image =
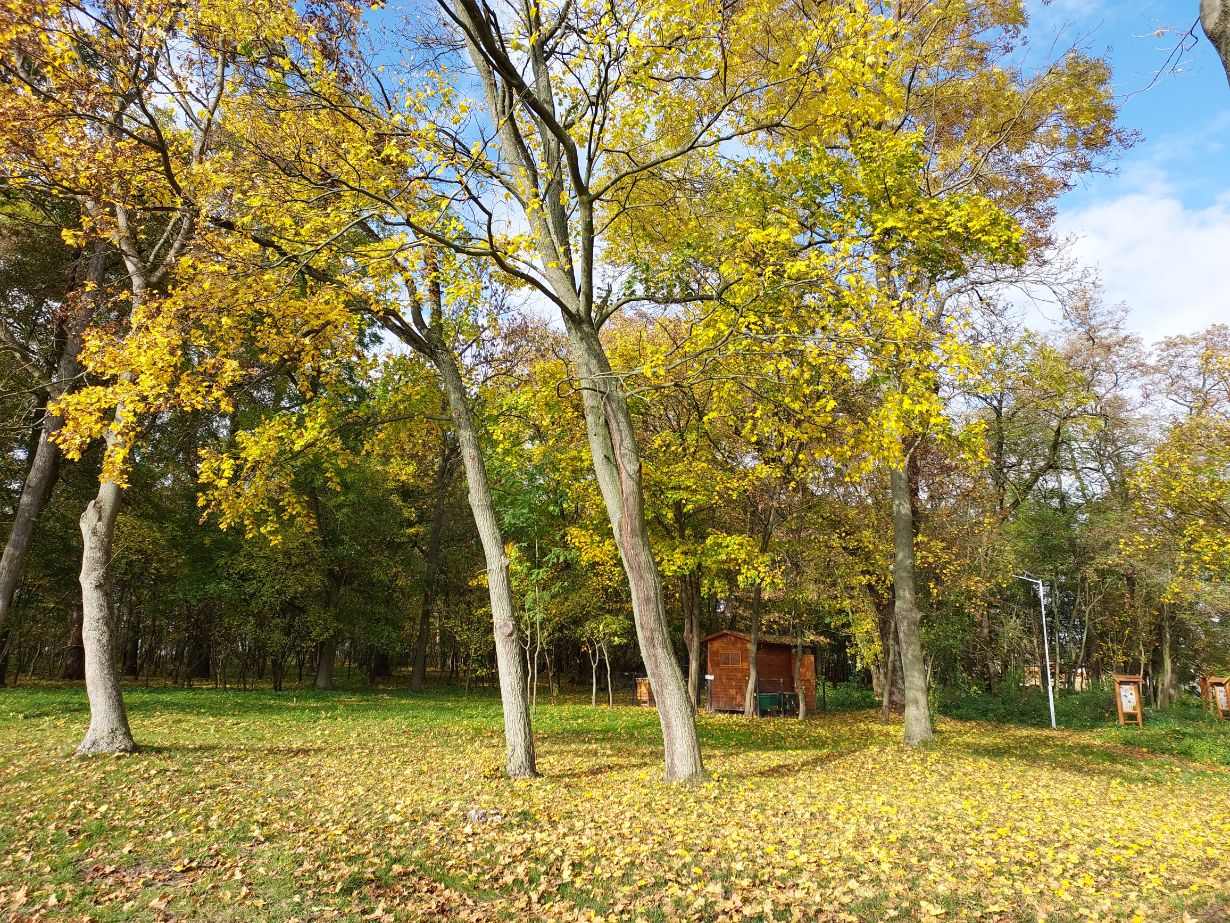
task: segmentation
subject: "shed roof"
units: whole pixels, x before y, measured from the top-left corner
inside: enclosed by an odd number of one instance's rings
[[[788,646],[793,648],[796,644],[796,639],[783,635],[769,635],[761,634],[758,641],[758,645]],[[728,629],[724,629],[709,635],[701,639],[701,643],[707,643],[712,640],[724,636],[729,636],[739,638],[750,643],[750,635],[746,633]],[[802,646],[808,648],[814,646],[809,642],[804,642]]]

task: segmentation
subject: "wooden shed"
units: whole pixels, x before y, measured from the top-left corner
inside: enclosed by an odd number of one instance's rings
[[[703,639],[706,651],[709,697],[709,711],[743,712],[749,673],[750,651],[750,636],[742,631],[722,630]],[[794,675],[796,648],[793,639],[777,636],[760,636],[757,649],[758,692],[769,694],[777,693],[802,694],[809,711],[815,711],[816,693],[815,655],[813,651],[804,646],[800,666],[800,690],[795,689]]]

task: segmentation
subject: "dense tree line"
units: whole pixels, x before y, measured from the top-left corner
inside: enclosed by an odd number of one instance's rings
[[[1022,65],[1023,6],[982,0],[882,4],[524,5],[445,0],[408,18],[347,3],[78,1],[4,11],[0,42],[0,275],[4,552],[0,568],[0,673],[86,679],[93,720],[82,753],[132,749],[119,680],[333,686],[338,670],[376,680],[404,668],[418,689],[431,669],[466,687],[495,682],[503,696],[510,776],[535,774],[531,710],[540,689],[587,679],[594,697],[628,671],[649,675],[662,724],[667,778],[692,779],[704,772],[692,714],[701,703],[702,637],[725,626],[765,634],[815,646],[831,679],[863,678],[904,721],[907,743],[929,740],[934,689],[990,690],[1024,681],[1050,647],[1058,681],[1075,689],[1122,670],[1144,673],[1154,702],[1167,706],[1185,681],[1228,664],[1221,614],[1229,549],[1230,335],[1224,326],[1146,345],[1064,253],[1052,230],[1056,196],[1131,140],[1116,127],[1106,63],[1077,49]],[[1022,293],[1045,300],[1062,322],[1042,332],[1023,323]],[[1049,586],[1047,643],[1026,572]]]

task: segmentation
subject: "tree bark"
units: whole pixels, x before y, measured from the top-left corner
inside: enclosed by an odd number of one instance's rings
[[[335,634],[319,642],[317,666],[314,681],[314,687],[319,690],[326,691],[335,689],[335,670],[338,639]]]
[[[430,357],[439,373],[448,403],[467,482],[469,503],[485,557],[504,722],[506,749],[506,773],[509,778],[528,778],[537,775],[535,753],[525,676],[513,607],[508,561],[481,450],[464,383],[452,353],[438,344]]]
[[[415,646],[411,683],[411,690],[417,692],[422,690],[425,678],[430,627],[441,563],[440,556],[449,484],[451,480],[453,451],[449,440],[445,439],[442,445],[434,486],[433,508],[425,554],[425,576],[422,596],[420,617]]]
[[[665,616],[660,578],[654,560],[645,517],[640,458],[625,394],[610,365],[594,326],[569,313],[564,317],[574,358],[581,377],[585,419],[592,463],[631,591],[634,621],[641,654],[657,707],[663,737],[665,776],[668,781],[693,781],[704,777],[704,771],[691,701],[673,649]]]
[[[1158,708],[1168,708],[1172,706],[1175,698],[1175,683],[1172,651],[1171,622],[1168,606],[1164,606],[1163,611],[1161,641],[1161,666],[1158,693]]]
[[[749,634],[749,662],[748,681],[745,693],[744,715],[748,717],[755,717],[758,712],[758,649],[761,625],[762,595],[762,586],[758,584],[754,587],[751,611],[751,620]]]
[[[890,723],[892,713],[897,709],[894,692],[900,683],[900,674],[897,669],[898,651],[896,640],[895,620],[890,626],[890,633],[886,639],[887,644],[882,651],[883,660],[881,684],[882,688],[881,723],[886,724]]]
[[[374,685],[378,679],[388,678],[392,676],[392,665],[390,653],[384,650],[373,648],[371,655],[369,674],[369,682]]]
[[[598,664],[600,653],[596,645],[589,647],[591,642],[587,641],[587,656],[589,657],[591,665],[591,707],[596,707],[598,686]]]
[[[1230,0],[1200,0],[1200,21],[1209,40],[1218,54],[1226,71],[1228,80],[1230,80]]]
[[[601,642],[601,650],[605,666],[608,703],[608,707],[613,707],[613,691],[609,650],[605,642]]]
[[[802,634],[800,629],[796,634],[796,641],[795,656],[793,668],[793,679],[795,692],[798,703],[798,720],[806,720],[808,713],[808,704],[803,690],[801,665],[803,654]]]
[[[901,675],[899,650],[896,639],[896,626],[893,612],[894,604],[892,596],[872,593],[872,598],[877,614],[877,624],[881,646],[881,664],[876,674],[877,692],[881,697],[882,721],[888,724],[891,714],[904,712],[904,690]]]
[[[921,611],[917,601],[914,515],[912,493],[907,468],[905,462],[890,471],[894,542],[894,611],[905,695],[904,742],[909,745],[916,745],[931,740],[933,735],[929,710],[926,663],[921,641]]]
[[[700,632],[700,610],[701,606],[699,573],[694,571],[681,576],[680,589],[684,623],[684,640],[688,655],[688,696],[694,710],[698,709],[702,654]]]
[[[763,603],[763,586],[758,582],[753,592],[750,633],[749,662],[749,674],[745,697],[744,715],[750,717],[758,714],[758,648],[761,630],[761,619]],[[776,511],[776,500],[769,507],[761,533],[759,548],[760,552],[763,556],[769,549],[775,523]]]
[[[121,502],[121,489],[117,481],[103,477],[96,496],[87,506],[80,519],[80,527],[83,538],[83,554],[79,580],[82,591],[83,626],[82,636],[85,653],[85,675],[91,718],[86,735],[76,751],[80,755],[131,752],[135,749],[121,693],[116,662],[116,627],[110,599],[108,566],[110,561],[116,520]],[[116,407],[116,422],[106,433],[106,443],[109,451],[118,439],[118,427],[126,412],[122,404]]]
[[[141,647],[140,643],[141,631],[140,619],[130,601],[129,613],[127,621],[126,634],[126,642],[124,656],[124,674],[135,679],[139,676],[140,662],[140,653]]]
[[[700,629],[701,585],[699,565],[694,569],[681,575],[679,581],[680,600],[683,620],[683,637],[688,659],[688,695],[694,712],[699,708],[700,665],[702,654],[700,646]],[[676,499],[672,505],[672,514],[679,542],[684,543],[687,539],[687,524],[682,500]]]
[[[60,427],[62,421],[44,409],[44,417],[33,459],[25,479],[12,525],[0,559],[0,631],[7,621],[37,518],[52,490],[58,466],[59,449],[50,438]]]
[[[69,681],[79,681],[85,679],[85,650],[82,642],[83,622],[83,611],[79,600],[73,605],[73,614],[62,679]]]

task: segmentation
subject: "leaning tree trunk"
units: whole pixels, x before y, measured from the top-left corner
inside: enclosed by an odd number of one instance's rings
[[[1203,29],[1220,58],[1226,71],[1228,80],[1230,77],[1230,0],[1200,0],[1200,18]]]
[[[43,418],[31,463],[24,482],[11,528],[0,558],[0,632],[4,629],[9,614],[37,517],[49,498],[58,474],[60,451],[52,438],[62,425],[62,420],[44,407]],[[104,277],[106,248],[104,244],[97,244],[92,251],[85,278],[93,287],[81,303],[80,311],[63,326],[63,339],[54,379],[49,383],[47,405],[64,395],[71,387],[80,371],[78,359],[83,335],[92,318]]]
[[[10,653],[11,625],[0,630],[0,689],[5,686],[7,678],[7,672],[10,659]]]
[[[467,483],[469,502],[485,557],[504,720],[506,748],[506,773],[509,778],[527,778],[537,775],[534,746],[525,675],[514,612],[509,574],[509,563],[496,513],[479,440],[469,405],[467,393],[454,357],[447,349],[437,345],[431,358],[441,378],[459,446]]]
[[[905,696],[904,743],[915,746],[933,738],[929,709],[926,664],[921,641],[921,612],[917,600],[916,569],[912,496],[907,469],[905,463],[892,468],[890,475],[894,540],[894,612]]]
[[[704,774],[694,714],[687,687],[677,661],[666,622],[660,578],[653,556],[645,517],[640,460],[628,405],[619,380],[613,373],[595,327],[570,315],[564,316],[582,385],[583,403],[592,463],[628,580],[638,641],[662,727],[666,780],[685,781],[701,779]]]
[[[417,692],[422,690],[425,679],[430,628],[441,562],[441,549],[448,491],[452,466],[451,448],[447,440],[442,445],[434,487],[433,509],[425,555],[426,570],[421,601],[421,610],[415,647],[411,681],[411,690]]]
[[[668,780],[695,780],[704,776],[693,711],[684,679],[674,652],[666,620],[661,583],[648,535],[641,478],[641,464],[626,398],[619,380],[613,374],[592,313],[593,278],[586,267],[579,290],[572,266],[569,218],[563,196],[562,148],[540,121],[544,162],[552,166],[540,172],[508,107],[528,104],[518,88],[515,101],[504,93],[509,70],[492,64],[491,25],[473,3],[447,3],[448,10],[462,29],[469,55],[482,82],[486,102],[516,173],[527,189],[541,190],[541,208],[527,208],[552,287],[561,300],[562,317],[570,339],[572,358],[580,374],[586,426],[593,468],[628,580],[639,647],[655,700],[663,735],[665,774]],[[532,52],[535,79],[532,91],[542,112],[554,108],[550,75],[540,47]],[[592,199],[582,205],[580,249],[592,255],[595,238]]]
[[[44,409],[44,416],[32,461],[24,482],[11,528],[0,559],[0,631],[4,626],[10,612],[24,561],[33,533],[36,519],[51,491],[57,472],[59,451],[51,437],[60,426],[60,420]]]
[[[95,497],[87,506],[79,521],[84,543],[80,575],[83,615],[82,639],[85,651],[85,675],[91,718],[87,734],[76,751],[81,755],[135,751],[121,692],[116,661],[116,627],[110,599],[108,571],[116,521],[121,501],[121,488],[114,479],[104,478]],[[106,442],[109,451],[118,438],[116,426],[107,432]],[[116,410],[117,423],[123,420],[124,410],[121,404]]]

